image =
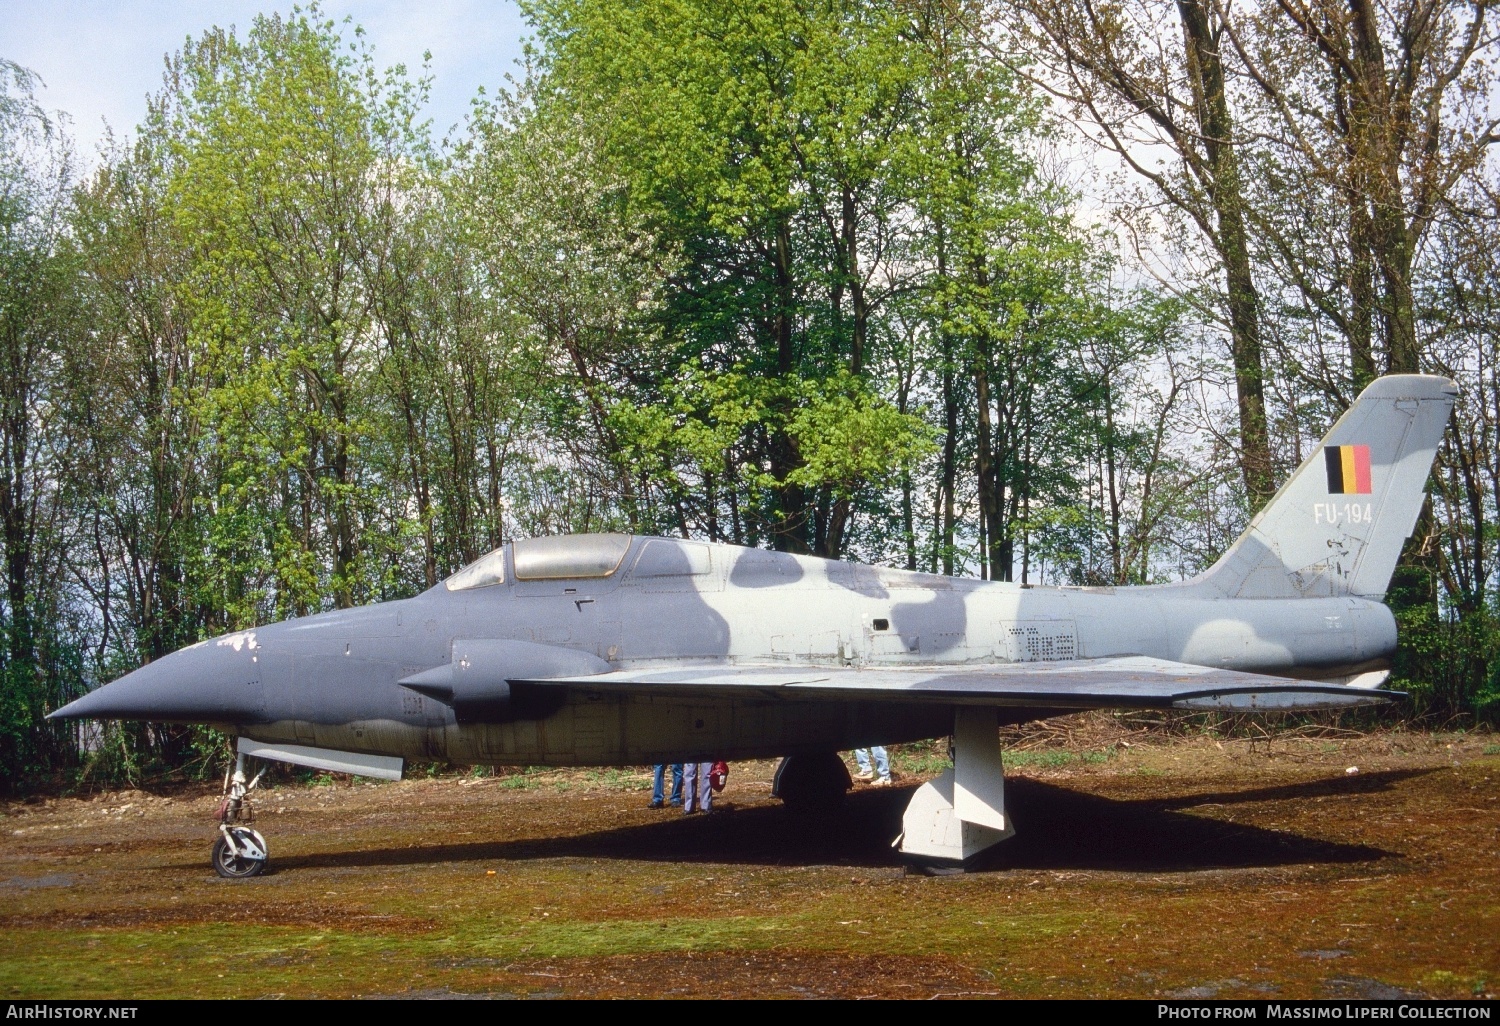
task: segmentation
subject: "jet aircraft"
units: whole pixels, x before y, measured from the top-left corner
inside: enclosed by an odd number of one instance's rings
[[[50,714],[54,717],[210,723],[238,738],[213,860],[221,875],[252,876],[266,866],[267,843],[247,822],[246,756],[374,777],[399,778],[405,761],[476,764],[623,765],[780,756],[775,791],[789,807],[820,808],[838,800],[851,784],[839,750],[951,736],[955,766],[914,792],[896,846],[912,860],[954,867],[1015,831],[1006,807],[998,726],[1083,709],[1130,707],[1244,711],[1337,708],[1390,700],[1379,688],[1396,645],[1396,621],[1381,599],[1422,506],[1425,483],[1457,390],[1447,378],[1404,374],[1372,382],[1218,562],[1193,580],[1144,587],[1045,587],[962,579],[691,540],[609,534],[517,539],[416,597],[295,619],[203,641],[135,670]]]

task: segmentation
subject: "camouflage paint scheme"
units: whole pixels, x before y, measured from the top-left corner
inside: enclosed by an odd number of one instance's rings
[[[1381,601],[1399,553],[1420,512],[1426,479],[1457,389],[1446,378],[1406,374],[1373,382],[1214,568],[1187,582],[1151,587],[1057,588],[968,580],[690,540],[603,535],[517,540],[416,598],[292,620],[199,643],[135,671],[52,715],[212,723],[253,741],[414,760],[485,764],[600,765],[784,756],[951,735],[962,707],[996,708],[999,722],[1014,722],[1072,709],[1131,705],[1194,708],[1305,708],[1371,702],[1396,643],[1395,619]],[[1332,493],[1324,447],[1369,446],[1370,493]]]

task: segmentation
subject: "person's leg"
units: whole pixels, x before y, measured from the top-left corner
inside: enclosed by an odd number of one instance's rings
[[[665,764],[658,764],[654,767],[652,796],[650,802],[650,807],[655,808],[661,807],[663,803]]]
[[[684,814],[691,814],[697,806],[696,796],[697,794],[695,773],[691,771],[695,769],[694,764],[688,764],[684,767],[683,794],[682,806]]]
[[[871,752],[874,760],[875,774],[878,779],[889,780],[891,775],[889,761],[886,750],[880,746],[873,746]]]
[[[698,764],[701,793],[700,803],[702,812],[707,813],[712,810],[713,800],[713,790],[711,784],[712,769],[713,764],[709,762]]]
[[[672,791],[670,800],[673,805],[681,805],[683,800],[683,764],[673,764],[671,768],[672,770]]]
[[[854,755],[858,768],[857,779],[867,780],[871,778],[871,770],[870,753],[868,749],[860,748],[854,749]]]

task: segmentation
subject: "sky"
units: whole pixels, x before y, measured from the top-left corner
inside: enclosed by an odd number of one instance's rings
[[[36,72],[45,84],[36,97],[46,110],[66,112],[80,158],[92,164],[108,123],[117,136],[130,135],[145,113],[145,97],[161,88],[164,56],[179,50],[185,40],[214,25],[235,27],[243,36],[257,13],[290,12],[293,0],[217,0],[213,3],[159,0],[0,0],[0,55]],[[513,0],[429,0],[419,3],[384,0],[328,0],[321,6],[326,15],[341,22],[347,15],[364,28],[380,68],[403,62],[415,76],[424,50],[431,51],[432,92],[427,112],[438,138],[463,119],[480,85],[493,92],[516,67],[528,29]]]

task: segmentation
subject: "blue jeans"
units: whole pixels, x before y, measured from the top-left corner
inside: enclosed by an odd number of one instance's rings
[[[682,801],[683,773],[683,764],[671,764],[672,776],[672,789],[670,801],[675,805],[680,805]],[[653,805],[663,804],[664,784],[664,777],[667,764],[659,764],[654,767],[654,779],[652,797],[651,801]]]
[[[684,815],[696,810],[706,813],[711,811],[713,795],[710,783],[712,763],[704,762],[693,764],[686,764],[686,792],[683,804]]]
[[[871,756],[873,755],[875,776],[880,779],[890,778],[890,768],[886,750],[880,746],[873,746],[869,749],[854,749],[854,755],[860,773],[865,774],[871,772]]]

